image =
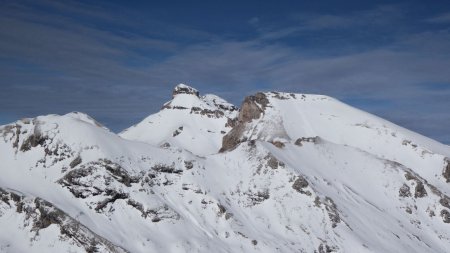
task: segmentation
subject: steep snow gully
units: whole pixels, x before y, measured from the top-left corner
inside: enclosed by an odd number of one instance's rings
[[[319,252],[418,252],[450,252],[450,147],[408,130],[375,116],[351,107],[327,96],[275,92],[259,93],[246,97],[239,108],[214,95],[202,95],[194,88],[180,83],[174,88],[171,99],[159,111],[117,135],[87,115],[75,112],[64,115],[50,115],[21,120],[0,127],[0,252]]]

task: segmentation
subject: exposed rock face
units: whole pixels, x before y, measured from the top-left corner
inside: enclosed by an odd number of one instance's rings
[[[406,184],[402,184],[404,185],[400,188],[399,192],[399,196],[402,197],[409,197],[411,196],[410,187]]]
[[[158,172],[173,174],[181,174],[182,172],[182,170],[178,170],[172,165],[168,166],[168,165],[159,164],[154,166],[153,165],[152,169]]]
[[[250,122],[255,119],[259,119],[268,105],[269,101],[264,93],[258,93],[254,95],[246,97],[242,103],[238,118],[238,121],[233,128],[228,134],[223,137],[222,146],[219,152],[224,152],[228,150],[234,149],[238,144],[247,140],[246,138],[242,136],[246,128],[246,124]]]
[[[446,197],[448,196],[444,196],[439,200],[441,201],[439,201],[441,205],[445,207],[450,209],[450,198]]]
[[[82,158],[79,156],[78,156],[68,165],[72,168],[73,168],[80,164],[82,162]]]
[[[426,190],[424,186],[423,179],[419,179],[417,175],[413,175],[411,172],[407,172],[405,173],[405,177],[408,181],[412,180],[415,181],[416,184],[414,192],[414,197],[417,198],[422,198],[428,195]],[[402,193],[402,191],[408,190],[409,192],[409,186],[407,190],[405,186],[407,186],[408,185],[404,184],[400,190],[400,197]],[[402,196],[405,197],[407,196]]]
[[[194,95],[198,97],[199,97],[199,91],[192,87],[188,86],[184,84],[178,84],[174,89],[172,93],[172,97],[174,97],[179,94],[189,94]]]
[[[29,150],[33,147],[40,145],[42,146],[47,138],[37,131],[36,132],[28,137],[22,144],[20,149],[24,152]]]
[[[245,124],[238,122],[238,123],[229,133],[224,136],[222,142],[222,146],[219,152],[223,152],[234,149],[238,144],[246,140],[245,138],[241,138],[243,133],[245,129]]]
[[[446,161],[445,159],[446,163],[447,163],[445,168],[444,169],[443,174],[442,174],[444,178],[445,178],[447,183],[449,183],[450,181],[450,159],[447,158]]]
[[[450,212],[448,210],[444,209],[441,212],[441,217],[443,218],[443,222],[448,223],[450,223]]]
[[[109,203],[114,203],[116,200],[121,199],[126,199],[130,196],[128,194],[120,192],[111,191],[106,193],[112,197],[106,198],[105,199],[99,202],[95,208],[96,211],[98,212],[105,208]]]
[[[330,253],[335,252],[339,249],[337,247],[333,247],[326,244],[320,244],[318,250],[319,253]]]
[[[173,132],[172,136],[174,137],[178,135],[182,132],[183,128],[183,126],[181,126]]]
[[[320,137],[316,136],[314,137],[302,137],[297,139],[294,144],[298,146],[302,146],[304,144],[301,144],[307,142],[316,144],[319,143]]]
[[[310,191],[306,191],[303,189],[309,186],[309,184],[306,179],[302,176],[299,176],[294,182],[292,186],[293,189],[300,193],[305,194],[309,196],[313,195],[312,194]]]
[[[66,173],[64,177],[57,181],[58,183],[65,187],[67,187],[74,196],[78,198],[86,198],[90,196],[94,196],[103,195],[107,199],[118,194],[119,190],[114,187],[112,183],[114,181],[128,187],[130,187],[132,183],[138,183],[138,178],[131,175],[124,169],[120,165],[105,159],[101,159],[98,161],[89,163],[81,166]],[[106,174],[101,173],[106,171]]]
[[[20,137],[20,136],[22,132],[21,130],[22,126],[16,123],[17,124],[12,125],[8,125],[1,127],[0,128],[0,137],[2,137],[6,142],[8,134],[9,135],[11,135],[9,141],[12,141],[12,147],[17,150],[19,145]],[[29,121],[27,121],[28,123],[26,124],[29,124]],[[24,122],[23,120],[20,121]]]
[[[254,95],[246,97],[243,102],[241,106],[241,109],[238,118],[239,122],[250,122],[254,119],[258,119],[264,111],[269,102],[269,101],[264,93],[258,93]]]
[[[278,169],[279,167],[283,167],[285,166],[283,162],[278,160],[276,157],[271,154],[268,154],[264,159],[268,160],[267,161],[267,166],[268,166],[273,169]]]
[[[427,196],[427,193],[424,187],[424,184],[422,182],[418,181],[417,180],[417,184],[415,188],[415,198],[421,198]]]
[[[157,208],[151,209],[147,208],[149,209],[144,208],[143,204],[136,201],[132,199],[127,200],[127,204],[131,206],[141,212],[141,216],[146,219],[150,219],[153,223],[159,222],[166,219],[178,220],[180,218],[179,214],[170,209],[167,205],[164,205]]]
[[[272,141],[271,143],[278,148],[284,148],[285,146],[285,144],[283,142],[279,141]]]
[[[29,229],[31,233],[35,233],[35,236],[39,236],[39,232],[46,229],[51,225],[55,225],[59,228],[60,238],[63,240],[68,240],[82,248],[87,252],[126,252],[125,250],[115,245],[92,231],[68,215],[63,211],[55,206],[51,203],[40,198],[26,198],[13,192],[0,188],[0,207],[2,207],[2,202],[7,205],[3,207],[10,208],[16,207],[16,213],[25,213],[24,228]]]
[[[293,189],[299,192],[301,192],[303,188],[305,188],[309,185],[305,178],[301,176],[299,176],[294,182],[294,184],[292,186]]]
[[[219,109],[215,110],[206,109],[202,109],[198,107],[192,107],[190,113],[192,114],[196,114],[205,115],[208,117],[213,118],[217,118],[224,117],[225,115],[225,113],[221,110],[225,110],[221,108],[219,111]]]
[[[188,170],[192,169],[193,167],[193,161],[184,161],[185,168]]]
[[[255,192],[251,192],[251,191],[245,193],[248,197],[249,202],[250,202],[248,206],[253,206],[261,203],[266,200],[270,198],[270,195],[269,190],[265,189],[264,190]]]
[[[329,216],[330,220],[332,223],[332,228],[334,228],[338,225],[337,224],[341,222],[340,214],[339,213],[336,205],[332,198],[326,197],[325,200],[324,204]]]

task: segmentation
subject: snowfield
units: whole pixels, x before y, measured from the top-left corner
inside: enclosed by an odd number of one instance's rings
[[[0,127],[0,252],[319,252],[409,252],[450,252],[450,147],[415,133],[375,116],[351,107],[327,96],[270,92],[246,97],[239,108],[214,95],[201,95],[195,88],[181,84],[174,88],[171,100],[162,106],[160,111],[117,135],[83,113],[43,116],[22,120]]]

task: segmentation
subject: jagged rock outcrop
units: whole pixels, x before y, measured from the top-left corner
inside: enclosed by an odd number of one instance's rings
[[[95,233],[85,226],[79,223],[79,222],[51,203],[38,197],[28,198],[13,192],[0,188],[0,217],[2,212],[9,211],[10,214],[16,213],[24,216],[23,224],[24,228],[37,237],[52,225],[57,227],[61,240],[66,241],[87,252],[108,252],[113,253],[126,252],[125,250],[115,245],[109,241]]]
[[[269,101],[264,93],[258,93],[254,95],[246,97],[241,105],[240,109],[237,123],[232,124],[235,125],[230,132],[224,136],[222,142],[222,146],[219,152],[224,152],[235,148],[238,144],[247,140],[243,135],[243,134],[246,129],[247,123],[253,122],[251,120],[259,119],[268,105]]]
[[[173,90],[172,95],[173,99],[176,95],[181,94],[187,94],[194,95],[197,97],[199,97],[199,91],[194,88],[184,84],[178,84]]]
[[[298,192],[306,194],[306,193],[303,189],[309,186],[309,184],[306,179],[302,176],[299,176],[294,182],[292,186],[292,188]],[[309,194],[310,196],[310,193]]]
[[[302,137],[297,139],[294,144],[298,146],[302,146],[304,142],[308,143],[307,142],[316,144],[319,143],[320,139],[320,137],[316,136],[314,137]]]
[[[257,93],[257,94],[250,96],[246,97],[243,102],[241,106],[238,118],[239,122],[247,123],[252,121],[253,119],[257,119],[261,117],[261,114],[263,114],[265,109],[268,105],[269,101],[264,93]]]
[[[450,181],[450,159],[448,158],[445,159],[446,165],[447,166],[445,166],[442,174],[448,184]]]

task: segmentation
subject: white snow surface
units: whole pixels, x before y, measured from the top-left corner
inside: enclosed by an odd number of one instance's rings
[[[233,149],[219,153],[223,136],[230,132],[239,112],[230,104],[215,95],[177,94],[157,113],[116,135],[85,114],[75,113],[42,116],[32,119],[24,119],[0,128],[0,252],[85,252],[90,249],[100,252],[359,252],[448,252],[450,245],[450,185],[444,173],[449,166],[450,147],[415,133],[375,116],[351,107],[327,96],[283,93],[263,93],[269,102],[265,105],[258,104],[263,111],[260,117],[244,124],[243,141]],[[52,211],[59,210],[57,219],[47,214],[37,203],[44,199]],[[77,223],[75,233],[67,233],[68,223]]]
[[[157,146],[167,143],[184,149],[201,156],[217,153],[222,144],[222,136],[232,128],[226,125],[228,119],[237,117],[238,110],[234,106],[217,96],[209,94],[199,97],[192,94],[178,94],[170,101],[166,103],[161,111],[146,118],[141,122],[123,131],[119,136],[126,139],[144,142]],[[189,87],[183,84],[179,84],[175,89],[180,87],[184,88]]]

